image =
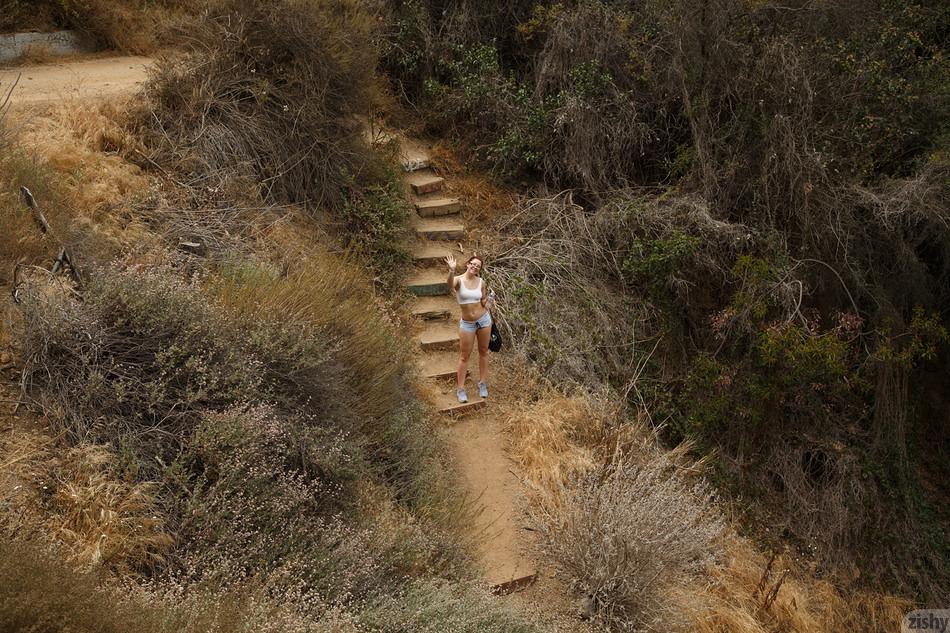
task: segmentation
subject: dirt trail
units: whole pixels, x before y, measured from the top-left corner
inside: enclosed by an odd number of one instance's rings
[[[482,573],[486,581],[500,593],[520,589],[533,581],[536,568],[525,541],[519,499],[521,486],[504,451],[504,436],[500,421],[485,407],[488,401],[479,397],[472,374],[477,371],[477,350],[470,360],[469,403],[460,405],[456,399],[454,378],[458,354],[458,305],[448,293],[445,284],[447,274],[442,259],[451,252],[463,262],[470,253],[464,249],[466,230],[461,213],[463,201],[449,193],[449,184],[430,167],[427,149],[398,134],[394,134],[400,148],[400,159],[406,174],[406,190],[416,209],[412,222],[417,240],[412,249],[416,266],[406,288],[418,297],[412,310],[417,319],[416,338],[420,348],[419,367],[434,406],[445,416],[445,436],[467,498],[475,504],[477,513],[472,529]]]
[[[11,108],[16,109],[49,104],[70,99],[97,100],[134,92],[146,79],[148,66],[154,61],[147,57],[124,56],[92,59],[58,61],[47,64],[0,68],[0,91],[4,97],[16,81],[11,97]]]

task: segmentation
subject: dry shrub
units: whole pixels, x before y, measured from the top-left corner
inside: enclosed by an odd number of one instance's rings
[[[613,381],[629,372],[633,349],[648,336],[648,332],[637,332],[633,327],[618,332],[618,324],[646,320],[643,307],[630,304],[622,292],[617,292],[610,278],[618,276],[621,263],[615,256],[612,246],[619,234],[618,227],[601,216],[590,216],[566,193],[554,197],[523,200],[517,210],[495,226],[495,233],[507,239],[492,251],[491,283],[498,289],[497,321],[514,347],[538,364],[543,375],[556,384],[571,382],[594,385]]]
[[[216,590],[204,589],[186,590],[180,586],[151,584],[147,587],[115,588],[94,573],[76,571],[39,544],[18,539],[3,539],[0,543],[0,619],[4,624],[4,630],[13,633],[42,631],[52,633],[126,633],[131,630],[151,633],[355,633],[352,617],[337,608],[318,618],[307,617],[292,605],[277,604],[264,586],[237,586]]]
[[[333,398],[352,414],[352,423],[366,440],[370,458],[380,466],[397,495],[418,504],[429,505],[440,495],[441,467],[434,455],[431,431],[405,394],[412,392],[408,382],[409,341],[394,337],[381,314],[385,314],[380,301],[372,296],[372,288],[363,270],[336,256],[310,252],[307,261],[297,264],[285,275],[279,276],[264,269],[234,269],[214,290],[229,310],[242,314],[280,315],[282,322],[321,332],[326,341],[334,341],[333,358],[339,372]]]
[[[235,179],[252,183],[264,196],[313,205],[314,209],[325,203],[341,205],[347,177],[366,170],[368,152],[361,144],[355,115],[368,113],[375,63],[372,35],[376,22],[361,4],[347,0],[271,0],[261,3],[248,0],[225,0],[215,3],[184,28],[176,41],[185,49],[185,56],[161,58],[147,87],[148,109],[140,121],[152,150],[151,161],[184,172],[190,186],[204,190],[227,190]]]
[[[51,0],[4,0],[0,5],[0,32],[6,33],[10,32],[47,30],[61,25],[56,11],[58,3]]]
[[[375,420],[400,407],[404,387],[404,364],[408,358],[408,343],[395,338],[380,322],[379,312],[366,308],[377,303],[364,272],[344,259],[328,254],[311,253],[310,261],[300,263],[284,275],[262,268],[237,268],[225,272],[223,280],[213,289],[225,306],[235,314],[254,315],[279,315],[282,322],[319,332],[329,341],[339,342],[334,354],[346,369],[353,401],[346,404],[353,406],[363,420]]]
[[[410,583],[402,593],[395,597],[384,596],[368,604],[366,608],[361,610],[356,619],[362,630],[381,631],[411,631],[415,633],[533,633],[542,629],[528,620],[519,610],[505,608],[505,604],[494,598],[482,588],[464,584],[451,584],[440,580],[422,581],[417,580]]]
[[[197,4],[183,0],[154,0],[147,2],[136,0],[4,0],[0,7],[0,32],[37,30],[46,32],[62,29],[77,29],[91,36],[99,47],[135,54],[147,54],[153,52],[160,43],[162,29],[166,23],[195,13]]]
[[[671,303],[687,310],[698,298],[716,297],[737,250],[751,246],[754,240],[744,227],[715,219],[702,201],[688,196],[657,201],[628,191],[591,213],[575,203],[569,191],[549,198],[522,199],[516,211],[496,224],[495,233],[504,236],[492,245],[492,284],[499,289],[498,323],[508,333],[513,346],[539,365],[543,374],[555,384],[578,384],[598,388],[605,383],[638,396],[636,383],[657,344],[653,339],[664,330],[663,312]],[[679,240],[686,246],[663,253],[659,248]],[[708,248],[696,249],[690,244],[704,243]]]
[[[43,524],[45,505],[42,497],[43,487],[52,484],[52,471],[56,468],[55,445],[54,439],[46,434],[13,428],[0,439],[0,508],[2,512],[0,523],[5,531],[12,533],[30,534]],[[43,532],[42,537],[50,536]]]
[[[671,453],[626,455],[618,451],[611,462],[601,470],[584,476],[564,493],[565,507],[563,512],[545,513],[541,525],[546,549],[561,568],[565,570],[577,590],[587,595],[593,606],[597,620],[610,629],[620,631],[665,630],[682,626],[682,615],[671,600],[671,593],[720,555],[718,541],[725,529],[724,521],[715,505],[715,497],[703,480],[688,481],[675,471],[679,456]]]
[[[101,443],[117,442],[123,436],[137,437],[139,445],[149,445],[147,462],[173,449],[198,412],[245,399],[259,390],[262,382],[257,365],[248,362],[247,347],[235,324],[207,301],[196,284],[180,280],[168,269],[142,271],[107,269],[97,271],[81,302],[64,293],[50,293],[41,285],[24,288],[19,341],[26,364],[24,375],[28,393],[35,394],[57,422],[76,439],[96,438]]]
[[[0,621],[4,622],[5,630],[13,632],[37,631],[91,633],[95,631],[118,633],[132,629],[143,631],[161,631],[161,616],[143,604],[133,606],[118,600],[119,596],[101,591],[95,575],[88,573],[78,573],[37,544],[3,538],[0,542]]]
[[[596,2],[584,3],[559,11],[546,27],[543,46],[534,59],[535,99],[558,97],[560,101],[550,114],[549,140],[540,163],[541,172],[556,182],[576,183],[590,191],[600,191],[632,183],[650,173],[665,144],[673,142],[664,126],[662,110],[670,105],[663,100],[652,85],[649,63],[638,49],[636,25],[629,25],[630,17],[621,10]]]

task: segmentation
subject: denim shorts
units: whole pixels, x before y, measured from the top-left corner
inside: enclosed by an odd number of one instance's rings
[[[474,321],[470,321],[462,319],[460,321],[460,330],[467,332],[477,332],[477,330],[482,328],[491,327],[492,323],[490,312],[486,311],[479,319]]]

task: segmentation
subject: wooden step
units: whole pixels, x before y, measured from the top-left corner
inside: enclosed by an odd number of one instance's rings
[[[536,579],[536,573],[532,573],[509,580],[491,585],[488,590],[494,595],[508,595],[512,593],[522,591],[532,585]]]
[[[449,218],[422,218],[417,221],[415,227],[416,235],[422,239],[433,240],[443,240],[458,241],[464,239],[465,230],[464,226],[457,217],[451,217]]]
[[[459,317],[459,313],[457,301],[450,295],[442,295],[440,296],[421,296],[413,302],[411,312],[414,317],[423,320],[446,320]]]
[[[436,407],[441,413],[454,416],[463,416],[481,409],[487,405],[487,400],[482,399],[478,396],[477,389],[467,388],[468,402],[463,404],[458,402],[454,383],[451,387],[451,393],[442,394],[437,398]]]
[[[407,182],[409,183],[414,194],[419,195],[436,192],[442,190],[445,180],[428,170],[411,172],[406,178]]]
[[[424,354],[419,361],[419,367],[421,375],[430,379],[450,379],[454,380],[456,378],[459,355],[457,351],[435,351]],[[471,368],[472,358],[470,358],[470,362],[466,372],[471,375],[472,366]],[[473,361],[477,363],[477,356]]]
[[[407,172],[412,172],[427,169],[430,167],[429,158],[425,156],[416,154],[402,153],[400,160],[403,170]]]
[[[448,276],[447,270],[443,269],[428,268],[416,272],[412,274],[405,280],[404,284],[407,290],[412,293],[421,296],[444,295],[448,295],[449,291],[446,283]]]
[[[456,242],[423,240],[418,242],[411,247],[412,256],[416,264],[442,264],[444,267],[444,259],[447,255],[452,254],[458,259],[461,255]]]
[[[434,217],[447,215],[459,212],[461,209],[461,201],[457,198],[434,197],[433,198],[417,200],[414,204],[419,216],[424,217]]]
[[[459,328],[457,323],[431,321],[426,323],[422,330],[416,337],[423,351],[444,350],[457,350],[459,342]]]

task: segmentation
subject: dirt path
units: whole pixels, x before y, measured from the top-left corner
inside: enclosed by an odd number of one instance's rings
[[[16,109],[48,104],[69,99],[98,100],[132,92],[145,81],[148,67],[152,62],[152,58],[124,56],[78,60],[66,60],[47,64],[0,68],[0,101],[15,83],[11,97],[11,108]]]
[[[442,259],[451,252],[464,262],[469,254],[464,248],[466,229],[461,215],[462,201],[448,193],[448,184],[431,169],[426,148],[398,135],[400,158],[406,173],[406,189],[416,209],[413,221],[416,239],[413,249],[415,272],[407,282],[408,290],[418,296],[412,311],[417,319],[416,337],[420,348],[419,366],[432,402],[445,417],[445,434],[466,497],[475,504],[477,512],[472,529],[482,573],[487,583],[501,593],[524,588],[534,580],[536,565],[528,552],[519,500],[521,486],[504,451],[504,436],[500,422],[486,407],[488,401],[480,398],[470,372],[468,404],[458,404],[455,392],[455,372],[458,355],[458,304],[447,292],[445,281],[447,274]],[[471,360],[471,370],[477,371],[477,350]]]
[[[577,620],[577,606],[561,579],[538,556],[536,539],[526,515],[525,487],[518,474],[518,466],[509,457],[504,406],[494,407],[509,389],[499,389],[485,401],[477,395],[477,349],[470,360],[466,384],[469,402],[459,405],[456,395],[459,307],[446,288],[447,273],[443,258],[451,252],[463,263],[472,253],[467,240],[472,228],[465,225],[462,212],[466,202],[451,193],[456,188],[431,169],[428,148],[393,132],[400,149],[400,160],[405,171],[406,192],[416,209],[412,222],[417,240],[413,246],[414,272],[406,282],[407,289],[416,296],[412,310],[416,320],[415,335],[420,351],[417,364],[430,400],[443,416],[442,430],[462,489],[458,492],[474,505],[476,513],[470,529],[481,574],[492,590],[560,633],[591,633],[590,623]],[[494,364],[488,384],[509,385],[507,377]]]

